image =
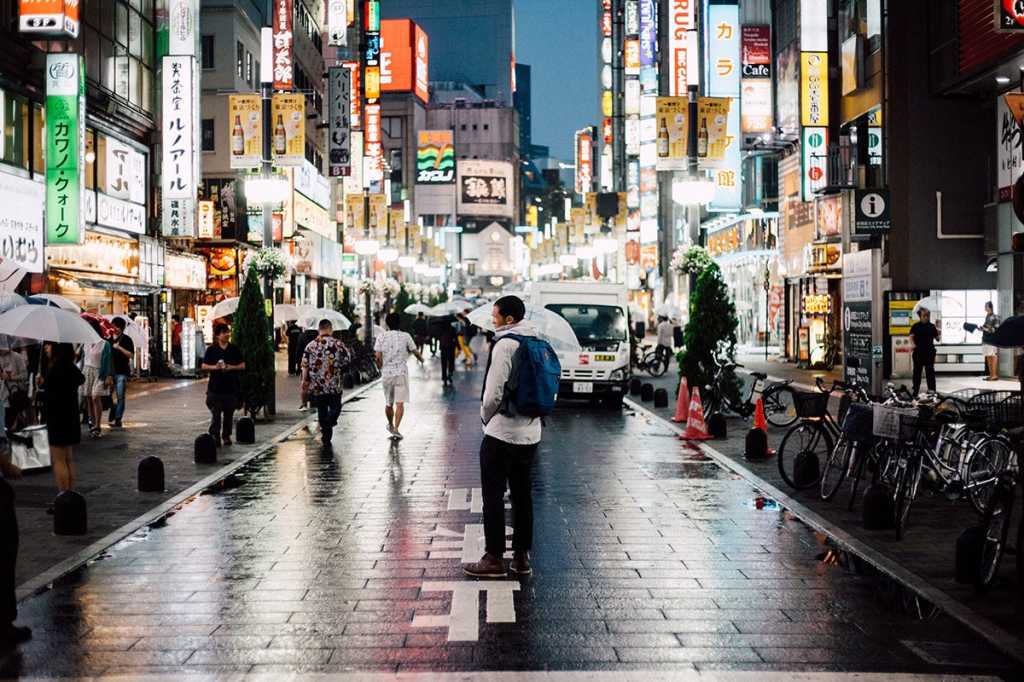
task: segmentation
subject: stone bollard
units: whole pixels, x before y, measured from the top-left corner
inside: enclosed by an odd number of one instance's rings
[[[654,391],[653,398],[655,408],[664,408],[668,406],[668,395],[666,389],[662,388],[659,388]]]
[[[637,378],[631,379],[629,384],[630,390],[630,394],[633,396],[640,396],[642,388],[642,384],[641,380]]]
[[[247,415],[238,419],[236,426],[236,439],[239,444],[255,444],[255,425],[253,419]]]
[[[641,400],[644,402],[650,402],[653,398],[654,392],[654,388],[652,384],[648,383],[644,383],[641,388]]]
[[[745,441],[745,458],[749,460],[759,461],[767,458],[769,454],[767,436],[765,432],[758,428],[753,428],[748,431]]]
[[[708,416],[707,421],[708,432],[714,439],[723,439],[727,438],[727,426],[725,418],[721,413],[717,412]]]
[[[139,492],[163,492],[165,488],[165,473],[162,461],[159,457],[153,456],[148,456],[140,461],[138,467],[138,488]]]
[[[355,380],[350,372],[346,372],[343,376],[343,389],[351,389],[355,387]]]
[[[54,501],[54,535],[85,535],[87,531],[87,512],[85,498],[75,491],[62,491]]]
[[[195,438],[194,449],[194,460],[196,464],[215,464],[217,461],[217,446],[213,436],[208,433],[204,433]]]

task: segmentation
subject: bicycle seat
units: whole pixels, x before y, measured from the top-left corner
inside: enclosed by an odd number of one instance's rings
[[[758,380],[763,380],[767,379],[767,375],[766,373],[758,372],[750,372],[751,376]],[[738,368],[741,365],[737,365]]]

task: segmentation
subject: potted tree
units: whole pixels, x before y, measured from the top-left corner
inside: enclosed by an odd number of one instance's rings
[[[246,414],[253,417],[261,410],[265,412],[269,403],[270,393],[274,388],[274,352],[259,273],[254,262],[247,271],[232,329],[232,342],[240,349],[246,365],[240,377],[242,406]]]

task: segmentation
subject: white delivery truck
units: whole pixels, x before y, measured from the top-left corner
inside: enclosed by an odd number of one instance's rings
[[[631,352],[628,325],[628,299],[625,284],[566,281],[562,282],[533,282],[529,296],[531,304],[551,310],[566,319],[576,334],[582,349],[579,353],[557,352],[562,369],[559,393],[559,398],[601,399],[613,406],[621,406],[631,375]]]

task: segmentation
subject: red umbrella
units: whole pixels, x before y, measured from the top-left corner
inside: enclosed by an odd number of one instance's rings
[[[97,314],[88,312],[84,312],[79,315],[92,325],[99,335],[106,339],[108,339],[113,336],[116,330],[115,326],[108,320]]]

